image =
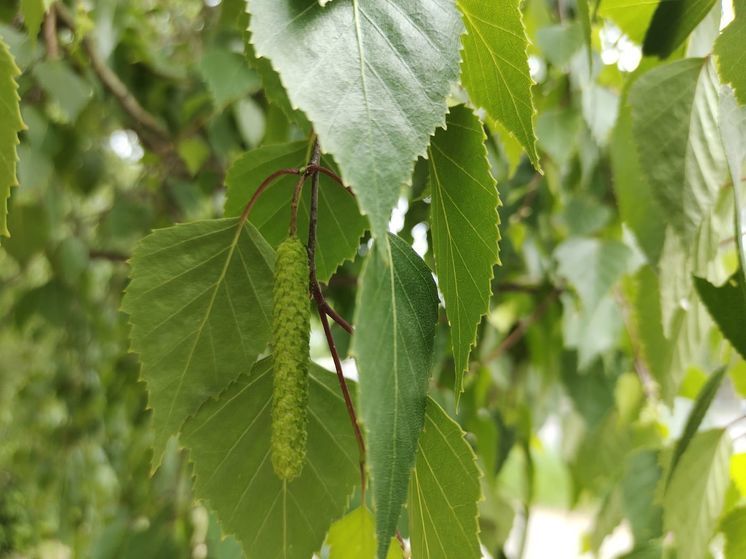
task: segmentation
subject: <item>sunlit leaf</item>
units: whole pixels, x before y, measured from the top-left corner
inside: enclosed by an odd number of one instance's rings
[[[419,441],[415,468],[410,481],[408,506],[410,535],[413,556],[425,559],[448,559],[454,557],[478,559],[482,556],[479,544],[479,534],[477,504],[481,497],[479,478],[480,474],[473,451],[464,438],[464,433],[436,402],[430,399],[427,404],[424,428]]]
[[[344,514],[348,500],[359,478],[356,441],[335,376],[313,364],[310,368],[310,383],[307,457],[301,475],[290,482],[281,481],[274,472],[270,457],[272,382],[272,364],[269,358],[258,362],[250,373],[244,374],[215,400],[208,400],[185,425],[182,438],[194,463],[196,495],[215,510],[225,532],[236,536],[243,546],[247,559],[307,559],[320,548],[329,525]]]
[[[528,42],[523,24],[519,3],[514,1],[491,3],[478,0],[458,0],[458,5],[462,13],[467,32],[462,38],[463,46],[462,81],[474,105],[485,109],[492,118],[500,122],[522,145],[535,167],[540,168],[534,129],[535,110],[533,102],[527,55]]]
[[[264,351],[269,338],[273,277],[274,253],[254,227],[249,225],[239,228],[237,217],[189,223],[155,231],[139,243],[132,258],[131,280],[122,304],[123,310],[130,314],[132,346],[142,360],[142,377],[146,381],[155,432],[155,449],[154,464],[158,464],[168,438],[177,433],[186,418],[193,414],[208,397],[215,396],[242,373],[249,371],[260,352]]]
[[[447,119],[447,129],[438,130],[429,149],[429,184],[432,198],[431,223],[436,270],[445,301],[451,332],[456,380],[455,389],[457,400],[463,388],[463,374],[468,368],[471,348],[476,342],[476,331],[482,317],[489,309],[493,268],[498,263],[499,219],[497,212],[499,201],[496,185],[491,175],[484,145],[485,135],[478,119],[466,107],[453,107]]]
[[[19,108],[19,98],[17,89],[16,78],[20,73],[5,42],[0,37],[0,235],[10,236],[7,224],[7,203],[12,187],[17,185],[16,170],[17,166],[17,156],[16,147],[18,143],[18,133],[24,127]]]

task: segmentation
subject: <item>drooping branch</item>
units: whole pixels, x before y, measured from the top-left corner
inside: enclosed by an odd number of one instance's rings
[[[95,44],[91,38],[86,36],[81,41],[84,50],[90,61],[92,69],[104,87],[117,101],[133,122],[133,127],[143,141],[145,145],[160,155],[176,152],[168,131],[155,116],[146,110],[129,90],[122,80],[111,70],[99,54]],[[54,14],[66,26],[74,32],[76,28],[74,17],[62,3],[56,1],[50,8],[49,12]]]
[[[352,333],[352,326],[330,308],[324,297],[317,279],[315,260],[316,239],[318,215],[318,201],[320,148],[317,138],[314,143],[310,164],[307,168],[311,173],[311,195],[308,238],[307,246],[309,263],[309,280],[311,293],[316,303],[318,312],[324,331],[327,342],[335,367],[338,380],[358,446],[362,501],[365,502],[366,478],[365,468],[366,458],[366,448],[355,410],[342,368],[341,363],[328,318],[331,317],[341,325],[348,332]]]

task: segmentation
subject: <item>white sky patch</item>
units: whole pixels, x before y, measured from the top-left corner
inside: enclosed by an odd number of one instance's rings
[[[144,155],[144,152],[137,136],[134,131],[130,130],[121,129],[113,131],[109,137],[109,147],[116,156],[125,161],[135,163],[141,160]]]
[[[389,233],[398,234],[403,229],[406,215],[408,208],[408,201],[405,197],[400,197],[397,204],[394,208],[390,220],[388,227]]]
[[[534,82],[538,83],[542,83],[546,79],[546,75],[547,71],[546,62],[541,58],[531,54],[528,58],[528,62],[530,75]]]
[[[222,2],[222,0],[204,0],[204,4],[208,7],[213,8],[219,6]]]
[[[417,224],[412,228],[411,233],[413,238],[412,249],[423,259],[429,248],[427,237],[428,225],[423,222]]]
[[[635,70],[639,64],[642,58],[642,53],[641,48],[632,41],[616,26],[608,22],[606,22],[600,31],[601,49],[601,56],[602,62],[606,65],[616,64],[619,70],[625,72],[631,72]]]
[[[722,12],[720,26],[721,31],[725,27],[732,22],[735,16],[734,10],[733,3],[727,0],[724,0],[721,5],[722,5]]]

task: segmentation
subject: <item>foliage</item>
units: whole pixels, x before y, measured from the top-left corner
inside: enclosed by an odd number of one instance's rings
[[[530,527],[548,507],[574,510],[590,520],[576,547],[602,557],[707,558],[720,546],[727,559],[742,556],[746,482],[743,437],[746,384],[746,140],[744,2],[735,0],[734,20],[720,24],[727,7],[715,0],[671,2],[516,0],[498,3],[463,0],[133,0],[13,0],[0,6],[0,469],[0,556],[276,558],[499,558],[528,556],[544,536]],[[290,225],[294,262],[275,273],[275,251],[284,254]],[[607,551],[617,529],[629,532],[630,547]],[[272,462],[289,457],[293,471],[278,478]]]

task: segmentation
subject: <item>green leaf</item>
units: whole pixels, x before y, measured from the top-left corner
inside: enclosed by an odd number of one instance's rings
[[[7,224],[7,202],[10,196],[10,189],[18,184],[16,175],[18,134],[24,127],[20,112],[18,90],[16,78],[20,73],[5,42],[0,37],[0,235],[10,236]]]
[[[345,260],[354,258],[360,243],[360,239],[367,227],[367,221],[359,212],[354,197],[328,177],[320,174],[316,256],[317,276],[320,282],[327,282],[337,269]],[[226,179],[228,190],[225,209],[226,216],[238,216],[261,182],[271,173],[282,168],[298,168],[307,165],[307,142],[301,141],[296,143],[264,146],[245,153],[230,167]],[[268,188],[257,201],[248,219],[272,246],[276,247],[287,237],[290,217],[290,203],[298,177],[291,175],[279,179]],[[298,235],[304,243],[307,239],[310,201],[310,180],[305,186],[299,205],[298,216]],[[329,157],[322,158],[322,165],[335,168]]]
[[[663,320],[661,307],[659,278],[651,266],[643,266],[636,276],[637,283],[633,300],[634,315],[643,356],[650,372],[660,387],[662,400],[672,405],[675,394],[675,387],[669,371],[671,365],[672,353],[671,345],[665,335],[663,327]]]
[[[629,101],[632,108],[633,130],[641,165],[653,193],[671,224],[687,243],[694,238],[703,222],[715,206],[721,186],[725,181],[727,170],[724,153],[718,139],[718,106],[716,80],[711,64],[702,59],[686,59],[655,68],[639,78],[630,90]]]
[[[735,18],[721,33],[716,42],[714,51],[717,56],[717,67],[722,82],[729,83],[733,88],[740,105],[746,105],[746,70],[743,59],[744,45],[743,38],[746,34],[746,3],[742,0],[737,0],[733,3],[735,11]]]
[[[633,254],[623,243],[613,240],[604,240],[584,238],[571,238],[560,245],[556,250],[554,255],[558,265],[558,273],[568,279],[576,290],[583,304],[584,308],[590,311],[596,307],[601,300],[610,290],[621,276],[627,271]]]
[[[315,0],[250,0],[252,38],[257,55],[269,58],[281,77],[293,106],[302,109],[313,124],[324,150],[333,154],[340,167],[343,179],[355,189],[361,209],[369,216],[374,236],[383,242],[392,210],[398,199],[401,186],[409,183],[417,155],[424,155],[431,133],[444,122],[447,94],[459,76],[459,40],[463,27],[456,6],[434,0],[400,0],[396,2],[381,2],[377,0],[353,0],[333,3],[321,8]]]
[[[665,215],[657,202],[653,199],[651,188],[643,173],[638,155],[634,147],[634,140],[630,110],[628,105],[622,102],[618,119],[609,145],[609,149],[614,180],[613,184],[621,217],[634,233],[640,246],[651,263],[656,263],[662,250],[665,233]]]
[[[725,555],[725,559],[737,559],[746,557],[746,530],[743,529],[746,525],[746,506],[742,506],[731,511],[721,522],[721,529],[725,537],[725,546],[724,551]]]
[[[743,277],[746,281],[746,180],[744,180],[743,169],[746,162],[746,109],[738,105],[733,92],[730,88],[723,86],[721,90],[720,101],[720,130],[734,192],[735,226],[735,235]]]
[[[458,5],[462,13],[467,32],[462,38],[463,49],[462,80],[473,104],[486,110],[492,119],[499,121],[521,144],[535,167],[540,168],[534,129],[535,111],[531,90],[532,82],[529,71],[527,53],[528,41],[518,1],[512,0],[501,2],[486,2],[479,0],[458,0]]]
[[[456,377],[455,390],[457,401],[463,389],[463,373],[468,369],[470,351],[476,342],[477,327],[489,308],[494,265],[498,264],[499,219],[497,208],[500,203],[495,181],[491,175],[484,142],[486,138],[480,121],[465,106],[452,107],[447,119],[447,128],[437,130],[428,151],[429,167],[429,183],[432,199],[430,219],[437,275],[444,299],[450,326]]]
[[[424,428],[419,440],[415,468],[410,480],[408,505],[410,537],[413,557],[424,559],[447,559],[455,557],[466,559],[477,559],[482,557],[479,541],[478,503],[481,499],[480,474],[474,453],[464,438],[464,432],[434,400],[428,398]]]
[[[725,337],[742,356],[746,359],[746,328],[744,328],[744,320],[746,316],[746,284],[742,270],[737,270],[722,286],[716,287],[705,279],[694,276],[694,283],[701,300],[705,305],[710,315],[716,323]]]
[[[20,10],[30,37],[35,41],[41,27],[44,16],[50,5],[52,0],[21,0],[20,5]]]
[[[265,94],[269,102],[279,108],[291,122],[295,122],[304,130],[310,126],[306,117],[302,111],[293,108],[281,81],[279,76],[268,59],[264,58],[258,58],[255,53],[251,38],[250,32],[247,28],[245,35],[246,40],[245,53],[247,60],[252,67],[261,77]]]
[[[34,77],[50,98],[64,120],[69,123],[75,122],[83,109],[87,106],[93,95],[93,91],[90,85],[69,68],[68,64],[61,60],[47,60],[34,65],[32,72]]]
[[[673,452],[667,476],[665,487],[668,488],[675,474],[678,464],[692,441],[698,430],[704,417],[716,395],[725,374],[726,369],[724,367],[719,369],[709,377],[707,381],[700,391],[693,407],[688,417],[681,436],[678,440]]]
[[[390,539],[394,533],[407,493],[407,487],[417,448],[417,442],[424,423],[426,396],[433,352],[438,302],[437,290],[430,271],[416,253],[401,238],[391,235],[386,239],[377,242],[368,257],[360,277],[354,323],[356,328],[352,341],[352,353],[356,358],[359,371],[359,400],[361,416],[367,435],[368,463],[371,471],[372,489],[376,507],[376,528],[379,545],[378,558],[385,557]]]
[[[332,525],[329,531],[326,542],[330,549],[328,559],[374,559],[376,550],[375,522],[372,514],[366,507],[359,507]],[[396,540],[392,538],[386,559],[402,559],[402,551]]]
[[[309,369],[310,390],[309,395],[308,450],[302,474],[291,482],[284,482],[275,475],[270,458],[272,381],[271,358],[258,362],[249,373],[243,375],[215,400],[208,400],[184,426],[182,440],[190,448],[195,472],[195,494],[215,510],[226,533],[233,533],[242,544],[248,559],[307,559],[320,548],[329,525],[344,514],[348,500],[359,478],[356,441],[335,376],[312,363]]]
[[[638,0],[601,0],[598,10],[598,13],[602,18],[611,20],[627,35],[634,41],[639,44],[643,43],[644,36],[658,4],[658,0],[653,0],[649,2],[641,2]]]
[[[138,244],[132,258],[131,280],[122,304],[123,310],[130,314],[132,348],[141,355],[142,375],[147,384],[155,434],[154,466],[158,464],[168,438],[178,432],[185,419],[195,412],[208,397],[215,396],[242,373],[249,370],[269,340],[274,256],[272,250],[252,225],[238,228],[239,219],[232,218],[188,223],[155,231]]]
[[[656,501],[656,488],[662,472],[659,463],[659,451],[645,449],[634,453],[628,458],[625,474],[622,483],[623,501],[622,505],[624,513],[630,524],[637,545],[641,546],[653,539],[661,536],[662,528],[662,509]]]
[[[587,50],[589,68],[592,67],[592,60],[593,54],[591,40],[592,33],[591,22],[591,18],[589,6],[589,0],[575,0],[577,11],[577,19],[579,20],[583,36],[583,40]]]
[[[679,0],[675,1],[663,1],[659,2],[650,24],[647,30],[643,44],[643,55],[656,55],[662,58],[669,57],[688,36],[713,7],[715,0]]]
[[[247,94],[255,92],[260,88],[260,77],[249,68],[241,55],[226,49],[213,46],[206,50],[199,63],[199,69],[207,85],[215,105],[219,109]]]
[[[700,559],[706,556],[706,550],[721,514],[729,481],[729,461],[731,450],[730,439],[724,430],[716,429],[697,434],[682,456],[663,500],[665,529],[674,531],[678,552],[677,559]]]

